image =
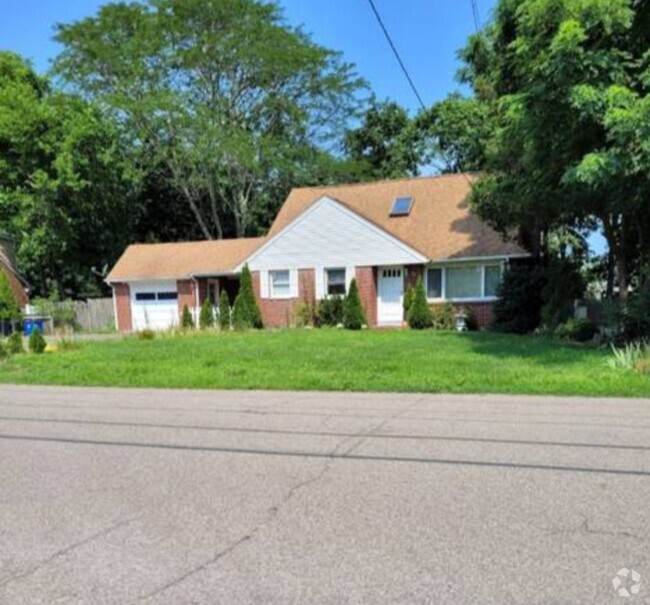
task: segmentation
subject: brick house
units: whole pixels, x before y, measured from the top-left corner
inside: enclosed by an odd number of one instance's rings
[[[450,301],[455,307],[472,308],[483,328],[491,322],[491,308],[504,267],[511,259],[527,256],[524,250],[512,242],[506,242],[492,229],[470,212],[467,202],[472,176],[455,174],[439,176],[292,190],[266,236],[262,238],[129,246],[106,279],[113,289],[118,327],[122,332],[150,327],[161,330],[177,324],[184,304],[195,312],[207,297],[216,305],[221,290],[225,288],[233,302],[242,266],[248,263],[265,326],[280,327],[293,324],[297,307],[302,301],[311,303],[335,294],[344,294],[355,277],[370,326],[399,326],[403,324],[403,296],[407,287],[421,277],[430,303]]]

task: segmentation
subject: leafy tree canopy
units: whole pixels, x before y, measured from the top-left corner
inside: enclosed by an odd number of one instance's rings
[[[204,238],[222,237],[231,219],[235,235],[242,236],[254,229],[253,220],[259,209],[270,203],[264,193],[308,161],[337,136],[358,105],[356,94],[362,83],[338,54],[314,43],[301,29],[287,25],[277,4],[248,0],[151,0],[141,3],[104,5],[96,15],[73,24],[58,26],[56,39],[65,47],[55,64],[56,71],[86,97],[96,100],[122,123],[139,155],[138,161],[141,168],[153,162],[165,165],[176,190],[183,196]]]
[[[481,33],[472,37],[461,54],[465,64],[460,77],[473,87],[477,99],[483,102],[494,123],[486,146],[485,167],[489,174],[474,188],[473,203],[480,215],[505,233],[515,227],[534,236],[527,241],[533,250],[544,249],[546,235],[560,228],[601,226],[615,260],[622,298],[627,295],[630,270],[638,258],[645,265],[650,257],[650,158],[650,25],[650,4],[637,0],[501,0],[496,8],[494,21]]]
[[[418,130],[405,109],[396,103],[389,101],[379,102],[373,98],[358,128],[350,130],[346,133],[344,146],[347,157],[355,163],[361,180],[371,180],[397,178],[417,175],[422,158],[422,148]]]

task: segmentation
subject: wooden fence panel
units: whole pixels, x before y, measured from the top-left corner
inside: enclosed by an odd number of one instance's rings
[[[74,301],[74,309],[77,321],[82,330],[90,332],[102,331],[114,329],[115,325],[115,319],[113,298],[102,298],[100,299],[89,299],[86,301]]]

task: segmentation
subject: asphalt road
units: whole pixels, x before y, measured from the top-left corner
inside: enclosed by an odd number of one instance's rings
[[[567,604],[650,603],[650,400],[250,392],[202,392],[11,387],[0,385],[0,604],[264,604]],[[634,569],[642,576],[639,594],[621,599],[611,582],[620,568]],[[620,586],[632,590],[631,573]]]

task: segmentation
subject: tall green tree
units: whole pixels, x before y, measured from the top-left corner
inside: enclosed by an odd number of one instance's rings
[[[415,123],[423,143],[424,161],[442,162],[442,172],[459,172],[478,171],[485,168],[487,147],[491,134],[492,126],[488,104],[476,98],[465,98],[457,94],[453,94],[418,115]]]
[[[264,203],[264,191],[278,178],[339,133],[358,105],[355,95],[362,83],[338,54],[314,43],[301,29],[288,26],[277,4],[252,0],[148,0],[142,3],[104,5],[95,16],[58,28],[56,38],[64,47],[54,66],[59,75],[89,98],[96,99],[122,122],[140,156],[140,167],[154,161],[166,165],[176,190],[183,196],[204,238],[218,238],[226,234],[226,224],[232,220],[234,234],[240,237],[253,230],[252,219],[259,205]]]
[[[643,264],[647,267],[650,257],[650,152],[647,143],[650,137],[650,4],[637,0],[501,0],[496,7],[494,20],[481,34],[472,37],[462,54],[466,64],[461,76],[472,85],[478,99],[486,103],[495,124],[487,146],[486,175],[474,188],[473,203],[480,215],[506,234],[516,227],[528,235],[527,244],[535,251],[544,250],[548,235],[559,229],[601,227],[616,267],[621,297],[626,299],[632,271]]]
[[[13,53],[1,52],[0,57],[0,230],[9,232],[18,239],[18,263],[37,293],[44,294],[51,288],[72,295],[98,293],[102,287],[101,277],[94,273],[115,260],[129,240],[132,227],[138,213],[134,200],[135,192],[125,159],[125,150],[117,124],[105,119],[99,110],[78,97],[54,91],[46,78],[37,75],[26,61]]]
[[[406,110],[395,102],[389,101],[380,102],[373,98],[358,127],[347,132],[345,137],[344,148],[347,158],[352,161],[360,179],[371,180],[417,176],[423,153],[419,132]]]

